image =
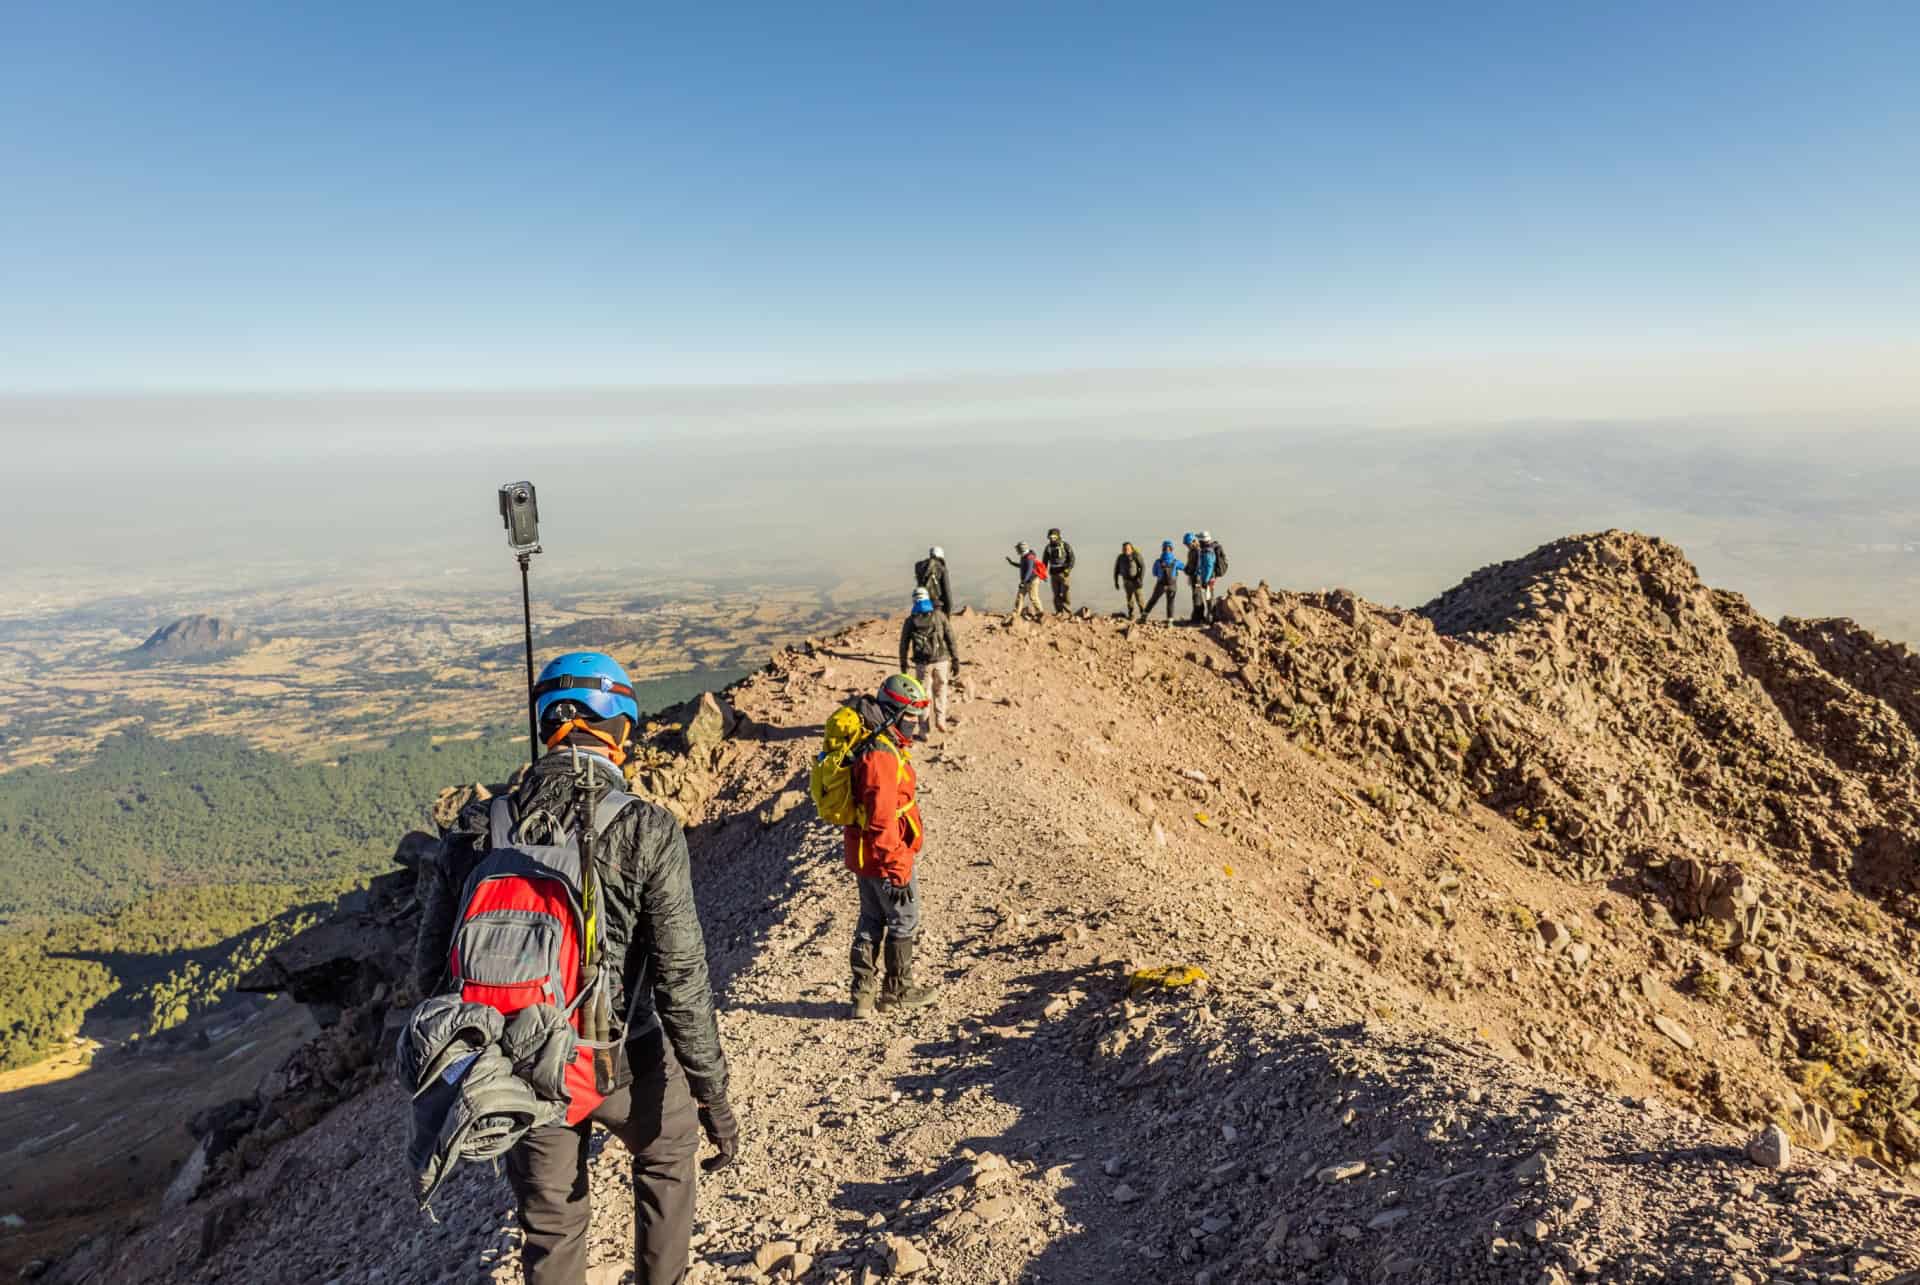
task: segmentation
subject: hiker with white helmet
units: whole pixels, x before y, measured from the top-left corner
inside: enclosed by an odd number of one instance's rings
[[[1222,544],[1208,531],[1203,530],[1198,535],[1198,545],[1204,559],[1204,575],[1199,584],[1204,591],[1205,608],[1202,619],[1210,623],[1217,598],[1216,585],[1223,579],[1228,569],[1227,554]]]
[[[929,548],[927,557],[916,563],[914,570],[916,587],[927,592],[937,611],[950,614],[953,609],[953,600],[949,582],[947,565],[943,549],[937,545]]]
[[[910,611],[903,623],[899,643],[899,668],[904,672],[911,667],[917,679],[929,688],[932,702],[931,726],[935,731],[946,732],[949,720],[948,709],[950,687],[962,668],[955,637],[948,614],[938,608],[927,588],[916,588]]]
[[[1039,584],[1047,578],[1047,568],[1026,542],[1022,541],[1015,544],[1016,558],[1007,558],[1008,564],[1019,569],[1020,577],[1012,617],[1017,620],[1024,616],[1027,607],[1031,606],[1034,616],[1044,619],[1046,614],[1039,598]]]
[[[1189,580],[1192,603],[1191,623],[1204,624],[1211,620],[1212,587],[1215,576],[1212,554],[1207,532],[1189,533],[1183,537],[1187,549],[1186,574]]]

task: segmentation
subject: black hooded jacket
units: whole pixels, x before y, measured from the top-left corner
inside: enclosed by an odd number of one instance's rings
[[[915,564],[916,586],[927,590],[937,610],[949,613],[952,609],[952,598],[946,560],[929,557]]]
[[[624,960],[617,973],[611,1012],[624,1015],[633,996],[629,1040],[663,1027],[697,1101],[711,1103],[726,1097],[729,1070],[721,1047],[708,971],[704,939],[694,899],[686,840],[679,823],[659,805],[641,799],[619,813],[593,852],[602,890],[602,938],[608,958]],[[480,800],[463,810],[434,859],[420,866],[421,921],[414,952],[414,980],[420,996],[435,995],[447,985],[447,960],[465,881],[487,848],[488,803]],[[574,827],[571,758],[564,750],[541,757],[514,792],[514,816],[522,817],[537,809],[551,812],[569,831]],[[626,789],[617,768],[600,755],[588,755],[615,789]],[[624,1047],[616,1051],[613,1088],[631,1080]]]

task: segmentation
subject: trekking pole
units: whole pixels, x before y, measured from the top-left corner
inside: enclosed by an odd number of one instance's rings
[[[522,583],[530,763],[537,762],[539,755],[530,601],[530,563],[532,555],[543,551],[539,540],[537,497],[533,484],[527,480],[500,485],[498,493],[499,512],[508,533],[508,542],[518,561]]]
[[[592,987],[591,999],[581,1009],[576,1027],[582,1039],[595,1046],[593,1056],[597,1081],[611,1086],[614,1067],[610,1050],[611,1018],[602,953],[604,946],[599,934],[601,888],[596,860],[599,837],[596,824],[600,802],[611,787],[587,753],[583,755],[577,746],[569,746],[575,818],[579,831],[580,892],[583,918],[588,928],[581,946],[582,991]]]

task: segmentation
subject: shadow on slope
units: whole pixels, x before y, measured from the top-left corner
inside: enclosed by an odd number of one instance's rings
[[[991,1018],[917,1050],[956,1069],[895,1082],[922,1102],[980,1092],[1016,1107],[1020,1122],[1002,1134],[970,1138],[947,1166],[910,1179],[842,1185],[840,1206],[889,1216],[888,1233],[911,1237],[960,1279],[998,1279],[989,1258],[1034,1248],[1020,1279],[1128,1282],[1315,1278],[1428,1282],[1533,1281],[1586,1271],[1615,1282],[1718,1278],[1734,1263],[1795,1243],[1796,1206],[1830,1179],[1806,1167],[1775,1175],[1753,1169],[1704,1121],[1581,1089],[1545,1089],[1487,1051],[1356,1021],[1322,1022],[1274,996],[1205,995],[1205,988],[1131,1001],[1115,969],[1093,966],[1037,970]],[[1864,1246],[1898,1263],[1920,1254],[1920,1234],[1893,1198],[1886,1207],[1836,1205],[1835,1238],[1802,1265],[1845,1272]],[[1749,1253],[1726,1233],[1720,1219],[1737,1219]],[[1060,1219],[1040,1248],[1031,1233]]]

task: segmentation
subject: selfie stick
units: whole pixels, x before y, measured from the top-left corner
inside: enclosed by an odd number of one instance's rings
[[[535,679],[533,656],[533,638],[531,625],[529,572],[532,550],[517,554],[523,589],[523,618],[524,628],[530,763],[538,760],[539,743],[534,693]]]
[[[539,742],[535,698],[535,679],[531,620],[529,575],[531,556],[542,551],[539,541],[537,498],[532,482],[521,481],[501,485],[498,495],[499,511],[508,534],[509,545],[518,560],[522,583],[530,763],[539,761]]]

